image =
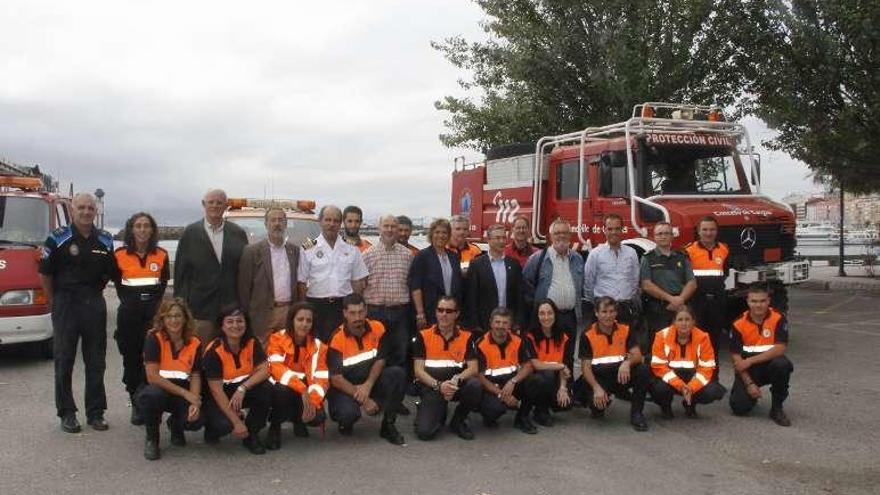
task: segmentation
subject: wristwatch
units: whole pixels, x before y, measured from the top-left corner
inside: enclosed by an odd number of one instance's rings
[[[237,391],[242,393],[242,395],[245,395],[247,393],[247,389],[245,385],[243,384],[242,384],[237,387]]]
[[[438,380],[436,380],[434,386],[432,387],[433,389],[434,390],[439,392],[441,387],[441,382]]]

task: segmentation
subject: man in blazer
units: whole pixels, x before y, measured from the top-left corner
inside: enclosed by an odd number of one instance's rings
[[[227,196],[223,190],[214,189],[207,192],[202,201],[205,217],[187,226],[178,244],[174,266],[174,296],[184,298],[194,316],[198,335],[202,342],[207,343],[220,334],[216,323],[221,305],[238,302],[237,284],[238,266],[243,249],[248,243],[247,235],[242,228],[231,222],[225,222],[223,215],[227,207]]]
[[[248,314],[252,331],[264,346],[273,330],[287,328],[290,308],[296,297],[297,271],[299,260],[299,247],[286,241],[287,219],[286,213],[281,207],[269,207],[265,214],[267,238],[249,246],[245,247],[239,264],[238,285],[239,301]]]
[[[487,229],[489,249],[488,255],[476,257],[471,263],[468,271],[466,297],[467,314],[470,316],[471,324],[470,330],[477,333],[483,333],[489,329],[490,314],[496,307],[505,307],[514,315],[513,327],[515,328],[525,323],[521,314],[521,287],[522,277],[520,264],[513,258],[503,254],[507,240],[506,229],[502,224],[494,224]]]

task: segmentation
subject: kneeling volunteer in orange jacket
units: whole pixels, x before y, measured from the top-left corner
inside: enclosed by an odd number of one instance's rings
[[[269,336],[266,352],[268,356],[270,376],[269,380],[273,385],[272,411],[270,417],[270,428],[267,436],[266,447],[273,450],[281,447],[281,425],[286,421],[293,421],[294,433],[297,437],[308,437],[307,424],[320,424],[324,422],[323,401],[329,386],[329,379],[326,363],[327,346],[318,340],[313,333],[314,310],[310,303],[300,302],[293,305],[290,312],[291,318],[285,329],[276,331]]]
[[[652,350],[651,367],[654,377],[651,387],[653,399],[660,407],[664,418],[673,418],[671,403],[675,394],[683,396],[683,406],[688,417],[696,417],[696,404],[706,404],[722,399],[726,392],[724,387],[712,379],[717,370],[714,350],[712,346],[709,334],[694,326],[695,321],[693,313],[687,306],[676,312],[671,326],[659,331],[655,335]]]

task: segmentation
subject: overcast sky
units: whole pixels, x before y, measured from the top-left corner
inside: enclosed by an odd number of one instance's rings
[[[369,218],[386,212],[438,217],[449,213],[450,174],[454,156],[480,157],[474,152],[444,148],[438,141],[444,115],[434,109],[433,102],[448,94],[461,94],[455,81],[464,76],[429,46],[430,41],[456,35],[480,39],[482,12],[470,0],[187,2],[5,0],[0,5],[4,25],[0,33],[0,157],[22,165],[36,164],[79,190],[105,189],[109,225],[118,225],[135,210],[149,210],[164,224],[181,224],[198,218],[201,194],[210,187],[224,187],[230,196],[311,198],[322,204],[361,204]],[[765,192],[778,199],[790,191],[813,189],[807,169],[782,153],[763,152]],[[751,122],[754,141],[771,137],[759,122]]]

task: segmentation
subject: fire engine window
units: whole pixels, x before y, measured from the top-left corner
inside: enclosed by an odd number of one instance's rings
[[[576,200],[578,197],[578,187],[579,167],[580,165],[578,160],[572,160],[561,163],[558,167],[556,181],[556,198],[559,200],[572,199]],[[588,197],[588,189],[587,174],[584,175],[584,197]]]
[[[68,219],[67,211],[64,207],[62,203],[58,202],[56,205],[57,219],[57,223],[58,227],[68,226],[69,221],[69,217]]]
[[[647,170],[649,174],[649,182],[646,186],[648,195],[675,194],[748,194],[748,187],[741,183],[739,172],[741,167],[738,155],[732,154],[730,149],[715,147],[694,148],[670,146],[649,146],[647,150]]]
[[[41,198],[30,198],[1,196],[0,201],[0,244],[13,243],[23,243],[37,246],[42,244],[50,231],[49,220],[51,211],[48,203]]]

